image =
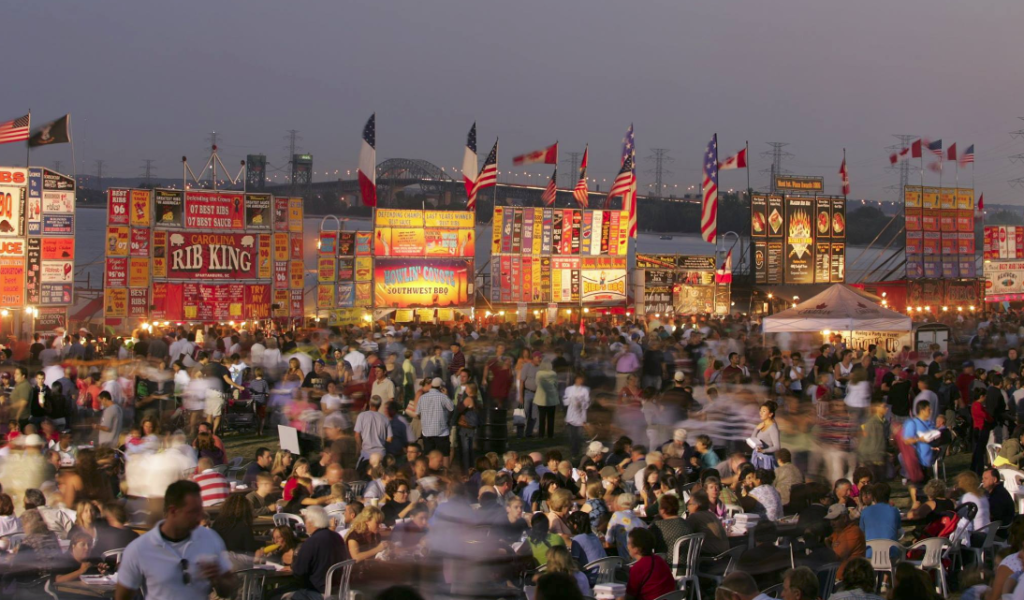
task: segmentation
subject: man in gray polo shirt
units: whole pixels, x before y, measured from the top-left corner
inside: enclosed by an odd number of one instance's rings
[[[392,432],[390,421],[387,416],[379,412],[382,401],[381,397],[376,395],[371,397],[369,404],[369,409],[360,413],[356,421],[355,430],[356,443],[360,453],[360,462],[368,459],[371,454],[379,453],[382,457],[385,453],[385,443],[392,442]]]

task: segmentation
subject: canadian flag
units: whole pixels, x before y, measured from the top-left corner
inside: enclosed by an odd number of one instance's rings
[[[723,170],[747,168],[747,150],[745,148],[736,154],[727,158],[723,161],[719,162],[718,167],[719,171]]]
[[[732,252],[731,248],[728,252],[722,265],[716,272],[716,282],[721,284],[732,283]]]
[[[548,147],[544,148],[525,154],[513,157],[513,165],[518,166],[535,163],[552,164],[557,164],[558,160],[558,142]]]

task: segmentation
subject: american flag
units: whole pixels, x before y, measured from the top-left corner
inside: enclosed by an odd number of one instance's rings
[[[579,170],[579,175],[577,183],[573,191],[573,195],[577,202],[584,208],[588,208],[589,196],[587,180],[588,146],[587,146],[583,155],[581,164]]]
[[[605,208],[611,208],[611,198],[619,195],[623,196],[622,209],[628,211],[629,237],[636,238],[636,198],[637,190],[635,170],[635,142],[633,125],[631,124],[623,141],[623,147],[620,161],[621,167],[619,172],[606,199]]]
[[[927,142],[927,147],[930,152],[937,156],[942,157],[942,139],[931,142]]]
[[[714,134],[708,145],[704,156],[703,167],[703,179],[702,184],[703,200],[701,218],[701,235],[705,242],[716,244],[717,240],[718,176],[717,134]]]
[[[556,181],[557,177],[557,166],[556,166],[548,184],[541,196],[542,201],[545,206],[550,206],[554,204],[557,194],[557,185]]]
[[[963,166],[967,164],[974,164],[974,146],[972,143],[959,158],[959,165]]]
[[[845,153],[844,149],[844,156],[839,172],[841,176],[841,189],[844,196],[849,195],[850,191],[849,175],[846,162]]]
[[[474,187],[468,201],[467,206],[467,210],[475,210],[476,200],[478,194],[481,189],[495,186],[497,179],[497,163],[498,141],[497,139],[481,169],[476,179]]]
[[[26,115],[22,117],[2,123],[0,123],[0,144],[5,143],[9,143],[28,140],[30,133],[30,115]]]
[[[362,134],[362,140],[357,173],[363,204],[374,208],[377,204],[376,181],[375,119],[375,112],[367,121]]]

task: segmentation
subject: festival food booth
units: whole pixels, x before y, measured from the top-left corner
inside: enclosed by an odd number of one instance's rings
[[[898,352],[903,345],[910,345],[911,333],[913,325],[911,317],[881,306],[854,289],[842,284],[837,284],[789,309],[765,318],[763,328],[764,334],[821,334],[820,338],[815,336],[807,341],[808,349],[815,348],[832,333],[841,334],[850,349],[867,348],[870,344],[883,345],[887,352]]]

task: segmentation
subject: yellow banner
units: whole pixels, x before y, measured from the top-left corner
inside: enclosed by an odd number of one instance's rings
[[[415,311],[410,309],[400,309],[395,312],[394,321],[402,323],[415,321],[414,320]]]
[[[501,248],[502,220],[502,215],[503,207],[495,207],[494,211],[494,215],[492,223],[492,256],[498,254]]]
[[[931,187],[925,187],[923,190],[923,194],[922,207],[925,209],[935,209],[939,208],[939,188]]]
[[[258,236],[258,254],[257,277],[264,279],[270,279],[272,276],[272,267],[271,260],[272,252],[273,236],[264,234]]]
[[[922,188],[919,186],[906,186],[904,189],[904,198],[905,208],[921,208],[922,204]]]
[[[541,254],[542,249],[543,221],[543,208],[534,208],[534,215],[532,241],[532,255],[539,257]]]
[[[148,287],[149,283],[150,267],[150,261],[146,258],[130,258],[129,261],[128,287]]]
[[[278,233],[273,235],[273,255],[275,261],[286,261],[290,259],[290,244],[288,234],[284,233]]]
[[[425,250],[423,254],[427,256],[470,257],[475,256],[475,230],[471,229],[429,229],[425,232]]]
[[[130,231],[128,227],[108,227],[107,232],[105,249],[106,251],[106,256],[113,257],[124,257],[128,256]]]
[[[290,198],[288,206],[288,228],[290,232],[296,232],[301,233],[303,230],[303,198]]]
[[[168,232],[163,230],[153,230],[153,243],[152,274],[153,278],[167,278],[167,238]]]
[[[956,190],[956,208],[962,210],[974,210],[974,190],[970,189],[960,188]]]
[[[357,257],[355,260],[355,275],[354,280],[359,282],[370,281],[372,280],[373,261],[371,257]]]
[[[425,227],[449,229],[475,228],[475,213],[471,211],[444,211],[428,210],[424,212],[424,223]]]
[[[114,288],[105,290],[104,295],[104,317],[127,317],[128,289],[124,288]]]
[[[421,323],[433,323],[435,318],[435,309],[417,309],[415,312]]]
[[[453,309],[437,309],[437,318],[439,322],[449,322],[455,320],[455,313]]]
[[[129,210],[130,214],[130,224],[134,227],[149,227],[151,224],[151,190],[133,190],[130,190]]]
[[[332,257],[318,257],[318,281],[321,283],[335,283],[337,276],[337,269],[335,259]]]
[[[335,326],[354,325],[363,323],[362,317],[365,311],[360,308],[347,308],[343,309],[336,309],[328,311],[327,316],[328,322],[328,326]]]
[[[956,188],[947,188],[939,188],[939,197],[940,209],[945,209],[947,210],[956,208]]]
[[[374,247],[375,255],[379,257],[386,256],[422,256],[425,248],[424,230],[420,228],[396,228],[378,227],[374,233]]]
[[[375,227],[420,228],[424,227],[424,216],[422,210],[388,209],[384,209],[378,208],[376,212],[376,220]]]
[[[321,284],[317,286],[317,309],[327,309],[334,308],[335,304],[335,286],[332,284]]]

